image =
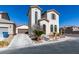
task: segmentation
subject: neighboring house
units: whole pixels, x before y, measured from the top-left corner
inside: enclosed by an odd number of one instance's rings
[[[33,30],[37,29],[41,29],[48,35],[55,32],[58,33],[59,33],[59,14],[56,10],[52,9],[54,10],[48,10],[43,13],[42,14],[42,9],[40,7],[36,6],[30,6],[28,15],[30,20],[29,21],[29,34],[33,33]]]
[[[28,26],[24,25],[20,25],[22,26],[18,26],[16,29],[16,34],[21,33],[27,34],[28,32]]]
[[[16,29],[15,31],[16,27],[14,23],[10,21],[10,19],[8,15],[8,13],[4,12],[0,12],[0,40],[4,40],[2,39],[9,37],[11,35],[15,35],[16,31]]]
[[[70,26],[66,27],[68,26],[60,28],[60,32],[63,31],[65,35],[66,34],[79,34],[79,27],[77,26],[72,26],[68,27]]]

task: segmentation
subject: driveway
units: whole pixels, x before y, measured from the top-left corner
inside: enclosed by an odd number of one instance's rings
[[[53,43],[45,45],[33,47],[24,48],[12,50],[8,50],[6,51],[0,52],[2,54],[78,54],[79,52],[79,40],[77,36],[77,39],[73,40],[66,41],[57,43]]]

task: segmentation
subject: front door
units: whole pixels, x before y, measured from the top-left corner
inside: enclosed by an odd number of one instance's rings
[[[43,30],[46,34],[46,26],[47,25],[43,24]]]

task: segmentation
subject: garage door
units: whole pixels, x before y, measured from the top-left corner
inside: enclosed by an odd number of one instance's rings
[[[24,34],[28,32],[28,30],[26,29],[18,29],[18,33],[24,33]]]
[[[8,36],[8,28],[6,27],[0,27],[0,39],[5,38]]]

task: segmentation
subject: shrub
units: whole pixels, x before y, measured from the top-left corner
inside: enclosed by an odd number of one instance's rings
[[[0,41],[0,46],[3,47],[8,45],[9,43],[6,41]]]
[[[53,35],[56,36],[60,36],[60,33],[53,32]]]
[[[43,31],[37,30],[35,30],[33,31],[35,35],[39,37],[40,36],[43,34],[45,34],[45,32]]]
[[[53,32],[54,37],[56,34],[56,32]]]
[[[60,36],[60,34],[58,33],[55,34],[58,36]]]
[[[43,31],[37,30],[32,31],[34,32],[35,36],[35,40],[39,41],[40,40],[41,40],[40,36],[43,34],[45,34]]]

